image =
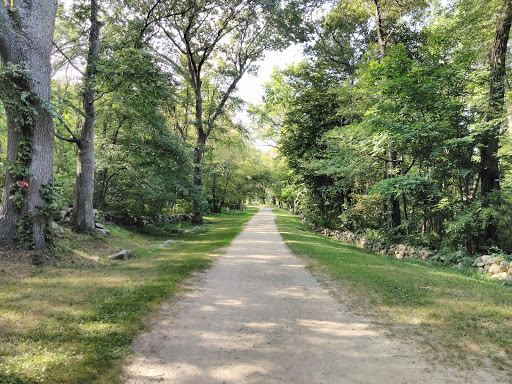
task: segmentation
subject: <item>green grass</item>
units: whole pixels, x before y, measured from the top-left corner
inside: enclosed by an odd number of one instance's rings
[[[156,309],[157,304],[173,296],[180,288],[179,284],[193,272],[203,270],[210,265],[212,252],[228,245],[257,209],[251,209],[242,213],[230,213],[205,218],[210,230],[197,234],[165,234],[153,228],[150,234],[143,234],[112,227],[112,235],[106,238],[90,236],[67,235],[59,241],[58,249],[62,260],[58,267],[47,267],[37,270],[31,277],[0,280],[0,384],[57,383],[118,383],[124,358],[130,353],[129,346],[134,336],[145,327],[143,318]],[[119,249],[131,249],[137,257],[131,260],[118,262],[110,261],[106,256]],[[152,248],[151,244],[158,244],[167,239],[176,240],[176,244],[163,248]]]
[[[499,369],[510,369],[512,365],[512,287],[506,287],[470,270],[461,270],[436,263],[427,263],[415,260],[396,260],[390,257],[371,254],[335,239],[313,233],[296,217],[283,210],[275,210],[279,229],[286,243],[296,255],[305,257],[311,269],[320,273],[347,289],[344,297],[354,305],[363,306],[365,313],[373,314],[376,322],[398,337],[409,337],[419,342],[432,357],[449,358],[452,363],[465,366],[476,358],[490,358]]]

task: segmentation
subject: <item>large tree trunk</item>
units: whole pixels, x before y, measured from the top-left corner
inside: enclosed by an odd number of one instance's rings
[[[492,191],[500,189],[500,179],[499,162],[497,157],[499,146],[499,137],[502,124],[499,122],[502,117],[504,106],[506,65],[505,64],[507,47],[512,21],[512,0],[505,0],[499,16],[496,28],[495,37],[489,57],[490,61],[490,77],[489,106],[486,120],[490,125],[483,137],[482,143],[480,173],[482,196],[485,196]]]
[[[96,61],[99,53],[100,41],[100,31],[102,24],[97,20],[98,5],[96,0],[91,0],[90,20],[91,24],[89,38],[89,49],[87,59],[87,66],[84,78],[83,101],[83,108],[85,117],[78,146],[77,172],[76,177],[74,195],[74,204],[71,222],[74,232],[87,233],[95,230],[93,207],[94,187],[95,156],[94,149],[94,135],[95,113],[94,101],[95,95]]]
[[[55,18],[57,7],[57,0],[15,0],[7,7],[4,2],[0,2],[0,54],[4,68],[13,65],[26,69],[24,77],[3,79],[8,82],[9,94],[3,92],[2,97],[6,108],[8,131],[7,160],[22,168],[7,170],[0,211],[0,244],[17,244],[43,250],[48,247],[48,228],[51,217],[45,210],[46,200],[43,186],[50,187],[53,169],[54,127],[53,119],[43,104],[50,101],[50,91],[51,65],[50,60]],[[12,103],[19,105],[25,104],[25,108],[29,103],[35,112],[29,112],[20,119],[20,112]],[[13,194],[21,195],[21,199],[12,199]],[[20,152],[23,147],[27,150],[24,155]],[[29,114],[32,120],[27,120]]]
[[[201,167],[202,159],[204,148],[206,141],[206,136],[200,132],[198,132],[197,142],[194,151],[194,161],[193,180],[197,190],[196,196],[194,197],[193,204],[193,210],[192,223],[199,224],[203,224],[203,209],[201,195],[202,197],[202,182]]]
[[[195,121],[197,138],[194,150],[194,158],[193,181],[197,190],[193,202],[193,213],[191,221],[195,224],[203,224],[202,178],[201,169],[202,159],[207,138],[203,126],[203,109],[202,86],[202,82],[199,69],[194,64],[193,58],[189,57],[188,67],[189,65],[190,82],[195,94]]]
[[[401,218],[400,205],[399,201],[396,197],[392,196],[390,199],[391,213],[391,228],[398,228],[401,224]],[[397,161],[397,152],[393,147],[392,143],[389,143],[388,150],[389,165],[388,170],[388,177],[391,178],[395,177]]]
[[[381,4],[380,0],[373,0],[375,5],[375,27],[376,29],[379,46],[379,51],[381,59],[384,58],[386,52],[387,44],[386,37],[385,39],[383,30],[382,21],[382,15]]]
[[[505,65],[508,41],[512,22],[512,0],[505,0],[497,22],[495,36],[489,57],[490,63],[490,77],[489,106],[486,118],[489,125],[482,139],[481,161],[480,165],[481,193],[483,198],[491,192],[500,189],[500,175],[498,155],[499,145],[499,137],[502,126],[500,121],[503,116],[505,99],[505,83],[506,67]],[[489,220],[486,229],[486,240],[496,242],[498,238],[497,227],[497,216],[493,220]]]
[[[385,58],[387,47],[387,40],[389,38],[384,36],[384,29],[382,23],[383,16],[382,15],[382,5],[380,0],[373,0],[375,7],[375,27],[377,34],[380,58],[381,60]],[[390,197],[390,203],[391,227],[395,228],[401,225],[400,202],[394,197]],[[391,178],[395,177],[397,162],[397,153],[392,142],[390,142],[388,146],[388,172],[387,177]]]

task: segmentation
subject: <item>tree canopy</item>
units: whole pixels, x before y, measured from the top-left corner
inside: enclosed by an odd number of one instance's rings
[[[51,236],[43,235],[56,211],[74,205],[74,230],[94,230],[94,208],[134,216],[189,213],[200,223],[203,212],[242,207],[249,199],[291,207],[328,226],[362,232],[384,241],[416,244],[452,252],[479,253],[494,247],[512,252],[510,183],[512,108],[510,100],[510,54],[508,48],[512,11],[510,0],[477,1],[453,0],[447,2],[375,0],[346,0],[333,2],[216,0],[201,1],[75,0],[61,4],[16,2],[0,4],[1,101],[0,120],[0,169],[6,177],[0,221],[3,243],[47,248]],[[254,124],[251,129],[237,115],[247,105],[235,94],[243,76],[257,73],[257,64],[270,50],[281,50],[296,42],[304,44],[304,60],[273,72],[264,87],[262,102],[248,107]],[[30,46],[17,38],[16,30],[29,24],[15,24],[16,14],[47,35],[45,70]],[[252,135],[276,142],[276,149],[263,154],[252,145]],[[46,170],[36,169],[39,140],[48,140]],[[55,33],[44,17],[55,14]],[[40,91],[45,80],[49,89]]]

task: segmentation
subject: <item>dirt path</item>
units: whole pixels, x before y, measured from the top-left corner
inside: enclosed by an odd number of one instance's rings
[[[135,356],[126,369],[126,384],[163,383],[211,384],[272,383],[348,383],[394,383],[497,383],[498,381],[484,372],[468,373],[431,365],[419,357],[412,347],[407,344],[389,340],[370,326],[369,320],[349,313],[344,306],[331,297],[305,269],[303,263],[290,252],[283,242],[274,223],[275,215],[268,209],[262,209],[249,223],[244,231],[233,242],[227,251],[197,283],[197,288],[173,305],[164,306],[157,319],[152,323],[150,332],[141,335],[134,344]]]

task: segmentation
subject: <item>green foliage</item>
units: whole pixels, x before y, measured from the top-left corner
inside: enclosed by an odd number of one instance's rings
[[[366,195],[353,194],[351,194],[352,203],[341,216],[341,222],[344,227],[350,230],[359,232],[368,229],[379,229],[381,226],[383,221],[382,214],[382,206],[384,202],[380,195],[376,194]]]
[[[23,212],[19,220],[16,225],[17,228],[16,239],[15,239],[17,243],[22,244],[29,249],[31,249],[34,247],[33,232],[33,225],[34,215],[30,212]]]
[[[478,200],[470,205],[464,205],[455,210],[454,218],[446,224],[446,236],[443,241],[443,244],[448,247],[456,248],[461,246],[470,253],[481,252],[491,247],[496,246],[496,244],[489,243],[486,231],[489,226],[497,228],[501,237],[501,244],[510,245],[510,237],[508,233],[511,224],[510,217],[512,213],[512,205],[503,198],[503,194],[498,191],[496,191],[483,198]]]
[[[0,97],[4,107],[10,114],[14,124],[17,129],[23,132],[23,127],[31,127],[35,122],[35,118],[37,114],[36,106],[38,105],[39,99],[35,94],[31,92],[29,87],[30,75],[26,69],[22,66],[13,64],[9,62],[0,67]]]
[[[441,195],[437,185],[433,182],[420,176],[399,176],[394,178],[386,179],[380,181],[373,186],[371,192],[379,194],[386,198],[401,198],[405,196],[428,206],[431,206],[439,201]]]
[[[336,228],[343,227],[362,232],[375,231],[385,239],[444,249],[450,254],[484,252],[493,236],[488,230],[495,228],[498,234],[494,245],[511,251],[508,197],[509,185],[502,182],[504,194],[481,198],[479,191],[480,152],[484,148],[491,124],[486,122],[489,75],[486,60],[487,50],[494,33],[494,26],[489,20],[496,16],[497,3],[478,3],[478,9],[463,0],[446,6],[437,3],[429,11],[423,1],[407,1],[399,9],[392,3],[380,3],[381,25],[374,24],[375,3],[360,1],[340,2],[318,25],[319,39],[307,48],[308,58],[297,65],[275,73],[266,87],[263,104],[253,108],[261,130],[272,133],[291,173],[282,173],[282,184],[287,185],[290,205],[308,215],[310,220]],[[500,149],[499,159],[503,175],[509,170],[508,144]],[[416,24],[428,12],[429,17]],[[506,121],[504,113],[499,123]]]

